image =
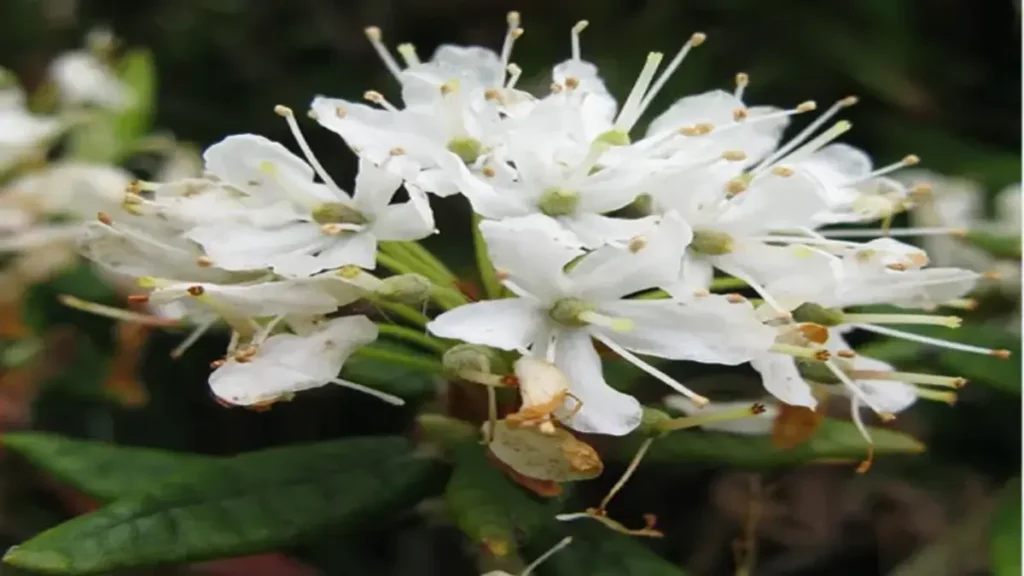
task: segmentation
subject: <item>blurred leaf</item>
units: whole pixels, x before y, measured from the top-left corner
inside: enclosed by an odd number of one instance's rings
[[[439,362],[434,358],[411,349],[403,345],[382,340],[371,346],[362,348],[345,363],[341,377],[347,380],[361,384],[407,399],[420,399],[431,396],[436,390],[435,377],[428,368],[432,365],[440,366]],[[400,354],[404,360],[412,359],[416,363],[400,362],[390,356],[395,353]]]
[[[447,450],[451,450],[465,443],[477,441],[481,438],[480,430],[467,422],[439,414],[428,414],[420,414],[416,419],[420,430],[426,439],[438,445]]]
[[[857,347],[856,353],[875,359],[898,365],[909,362],[919,357],[925,349],[925,345],[912,341],[890,338],[874,341],[862,346]]]
[[[1019,336],[997,327],[972,325],[966,325],[954,330],[937,330],[919,331],[928,335],[987,348],[1009,350],[1013,356],[1007,359],[1002,359],[986,355],[946,350],[939,351],[938,356],[939,365],[953,375],[961,376],[974,383],[989,385],[1005,391],[1019,394],[1021,390],[1021,364],[1018,356],[1021,350],[1021,340]]]
[[[515,551],[518,533],[525,534],[551,520],[558,510],[558,501],[543,502],[532,497],[516,485],[489,461],[485,448],[477,443],[467,443],[457,448],[455,468],[446,490],[446,501],[458,527],[475,543],[483,544],[496,556],[505,556]]]
[[[867,456],[866,443],[853,423],[826,418],[819,429],[808,441],[793,449],[783,450],[774,447],[770,436],[749,436],[719,432],[691,431],[674,432],[655,440],[644,462],[679,463],[704,462],[756,468],[792,465],[832,460],[857,462]],[[925,445],[905,433],[879,428],[869,428],[874,442],[876,455],[895,454],[915,454],[924,451]],[[620,459],[627,460],[633,457],[644,439],[641,435],[631,434],[621,444],[616,454]]]
[[[991,528],[992,535],[991,550],[992,569],[995,576],[1020,576],[1022,559],[1021,508],[1021,485],[1020,478],[1016,478],[1007,483],[1000,496],[998,505]]]
[[[152,55],[147,49],[136,49],[126,53],[118,64],[118,77],[133,92],[133,101],[113,118],[113,133],[118,146],[118,155],[116,160],[121,160],[130,153],[134,144],[149,131],[155,107],[156,91],[156,73]]]
[[[974,246],[984,250],[997,258],[1016,259],[1021,259],[1021,238],[1019,235],[1015,236],[1007,236],[987,233],[981,230],[971,230],[963,240]]]
[[[58,478],[94,497],[108,502],[127,496],[142,493],[176,474],[194,472],[202,465],[216,462],[216,459],[189,454],[150,449],[120,446],[100,442],[72,439],[45,433],[6,433],[2,438],[2,444]]]
[[[631,575],[654,576],[684,576],[685,572],[654,553],[644,544],[647,540],[626,536],[615,532],[589,519],[581,519],[565,524],[566,531],[574,539],[565,549],[556,553],[538,568],[539,574],[549,576],[614,576]],[[543,553],[531,545],[531,552],[535,555]]]
[[[401,437],[351,439],[284,447],[240,455],[161,482],[140,494],[122,499],[96,512],[75,518],[10,550],[3,558],[8,565],[54,574],[92,574],[138,567],[237,556],[280,548],[328,529],[363,530],[367,523],[376,522],[417,503],[436,489],[441,469],[437,462],[415,455],[413,445]]]

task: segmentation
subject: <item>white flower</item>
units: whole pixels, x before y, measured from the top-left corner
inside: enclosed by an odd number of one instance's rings
[[[403,404],[402,400],[366,387],[339,379],[338,375],[349,356],[359,348],[377,339],[377,326],[363,316],[352,316],[326,321],[316,332],[303,336],[292,334],[279,334],[269,337],[252,351],[231,356],[210,375],[210,388],[216,396],[229,404],[248,406],[264,404],[287,398],[298,392],[332,383],[360,390],[395,404]]]
[[[59,133],[62,127],[61,123],[56,119],[37,116],[29,112],[25,104],[24,95],[19,88],[0,86],[0,136],[0,173],[28,157],[45,152],[45,144]]]
[[[353,197],[341,190],[307,153],[313,168],[278,144],[258,136],[240,135],[227,138],[207,151],[207,168],[214,175],[266,206],[281,201],[288,202],[280,213],[284,222],[274,225],[261,225],[243,221],[221,222],[198,226],[187,233],[187,237],[201,244],[207,255],[216,265],[229,270],[270,269],[285,276],[302,277],[351,264],[373,269],[378,240],[416,240],[433,233],[433,216],[423,193],[409,185],[409,202],[391,204],[391,199],[403,183],[400,177],[361,160]],[[314,168],[324,182],[314,182]],[[307,150],[304,140],[299,140],[302,147]]]
[[[65,101],[74,104],[91,104],[106,108],[119,109],[130,105],[135,96],[127,86],[121,82],[109,67],[88,51],[78,50],[62,54],[51,63],[49,73]]]
[[[821,224],[867,222],[891,216],[909,205],[909,190],[900,182],[883,176],[898,169],[916,164],[919,159],[911,154],[897,163],[873,171],[870,156],[860,150],[845,144],[834,144],[823,148],[793,165],[807,171],[822,182],[828,202],[828,207],[814,218]]]
[[[741,364],[771,345],[774,332],[756,321],[750,308],[737,304],[735,308],[715,296],[686,305],[669,300],[625,300],[626,296],[658,285],[677,276],[681,253],[690,239],[689,227],[669,214],[648,237],[635,239],[629,247],[606,246],[582,257],[566,271],[564,267],[584,254],[558,238],[562,230],[547,219],[536,217],[500,222],[480,223],[493,262],[517,298],[468,304],[445,313],[427,326],[436,335],[508,350],[530,350],[534,355],[550,359],[569,377],[572,392],[583,404],[568,424],[578,431],[623,435],[639,425],[640,408],[636,400],[606,385],[592,338],[684,394],[700,398],[664,374],[633,355],[630,351],[668,358],[727,364]]]
[[[4,197],[5,201],[15,201],[27,206],[31,206],[43,214],[68,216],[76,220],[93,219],[98,212],[109,212],[117,209],[121,204],[126,189],[132,178],[131,174],[114,166],[73,161],[62,161],[50,165],[43,170],[29,174],[10,183]]]

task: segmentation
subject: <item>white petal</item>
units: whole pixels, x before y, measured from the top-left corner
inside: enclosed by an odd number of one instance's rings
[[[487,245],[488,253],[495,268],[508,276],[510,281],[543,301],[548,301],[563,296],[568,288],[568,281],[562,269],[571,261],[583,254],[574,237],[564,231],[553,219],[538,214],[531,216],[500,221],[483,221],[478,225]]]
[[[216,266],[229,270],[250,270],[270,267],[279,258],[285,256],[311,254],[321,249],[330,238],[322,233],[318,225],[314,223],[297,223],[273,229],[262,229],[240,223],[224,223],[198,227],[186,233],[186,237],[200,244],[206,253]]]
[[[886,303],[911,308],[925,308],[935,306],[964,296],[972,291],[981,275],[973,271],[955,268],[930,268],[921,270],[895,271],[888,270],[875,274],[866,275],[841,286],[835,305],[840,307]]]
[[[579,289],[581,296],[596,301],[614,300],[640,291],[669,283],[678,278],[683,253],[692,239],[693,233],[689,226],[675,215],[671,214],[661,218],[656,227],[652,225],[659,220],[650,221],[647,228],[633,236],[636,248],[606,245],[588,254],[570,269],[569,277]]]
[[[747,362],[756,356],[765,354],[775,341],[775,330],[762,324],[749,303],[730,303],[724,296],[711,295],[694,299],[685,304],[669,300],[624,300],[601,305],[598,311],[613,317],[631,319],[635,326],[627,332],[617,332],[594,325],[591,329],[604,335],[626,349],[637,353],[671,359],[718,364],[735,365]]]
[[[696,293],[706,291],[711,285],[714,274],[714,269],[710,261],[688,250],[683,254],[679,277],[670,283],[659,286],[675,299],[685,302],[693,298]]]
[[[275,400],[285,395],[325,385],[337,376],[346,360],[358,347],[373,342],[377,336],[377,327],[364,316],[342,317],[326,322],[319,331],[305,337],[289,334],[271,336],[259,348],[251,362],[241,363],[230,360],[211,374],[210,385],[214,394],[230,403],[238,405],[251,405]]]
[[[376,262],[377,239],[372,233],[365,231],[345,233],[335,236],[328,236],[321,251],[314,255],[306,254],[290,254],[273,258],[268,262],[274,271],[286,277],[298,278],[307,277],[322,271],[336,269],[346,265],[353,265],[368,269],[374,269]]]
[[[914,385],[899,381],[877,380],[857,380],[856,383],[871,400],[874,406],[879,410],[894,413],[898,413],[908,408],[917,401],[917,394]],[[891,364],[874,359],[858,355],[851,359],[855,370],[887,372],[894,369]]]
[[[364,159],[360,159],[359,170],[356,179],[353,201],[357,209],[365,216],[371,219],[381,214],[386,208],[402,183],[401,177],[387,170],[383,169]]]
[[[571,216],[564,217],[557,219],[588,248],[596,248],[611,242],[622,242],[641,235],[650,230],[658,223],[657,217],[649,217],[634,219],[613,218],[586,212],[581,212]]]
[[[727,229],[752,234],[777,230],[788,230],[814,226],[814,217],[828,208],[824,186],[815,178],[803,171],[797,169],[792,175],[784,177],[769,173],[755,179],[747,190],[730,201],[731,208],[721,217],[721,225]]]
[[[792,357],[770,353],[751,360],[751,366],[761,374],[763,385],[768,392],[781,401],[792,406],[802,406],[812,408],[817,407],[817,401],[813,395],[811,387],[801,376]]]
[[[405,241],[418,240],[435,233],[435,223],[429,201],[423,193],[410,186],[409,193],[410,198],[408,202],[388,206],[381,211],[372,226],[372,231],[379,240],[386,241]]]
[[[603,375],[601,361],[589,335],[583,331],[562,331],[557,337],[555,348],[555,363],[568,377],[572,385],[572,393],[582,401],[582,407],[572,420],[566,424],[576,431],[621,436],[627,434],[639,426],[642,416],[642,408],[635,398],[617,391],[607,384]],[[566,402],[567,407],[576,406],[571,399]]]
[[[203,296],[216,302],[228,304],[237,311],[253,317],[260,317],[293,314],[317,315],[332,313],[340,306],[337,300],[311,283],[300,283],[292,281],[283,281],[244,285],[222,285],[206,283],[179,283],[157,289],[150,294],[150,302],[157,304],[167,303],[182,297],[187,297],[189,288],[199,286],[203,288]]]
[[[339,201],[324,185],[314,183],[314,171],[309,165],[282,145],[261,136],[250,134],[231,135],[206,150],[203,155],[207,170],[228,184],[253,196],[268,201],[287,199],[298,205],[311,206],[324,202]]]
[[[457,307],[437,317],[427,325],[427,329],[433,334],[440,337],[461,340],[466,342],[508,350],[515,350],[529,347],[548,321],[547,314],[535,301],[522,298],[506,299],[478,302]]]

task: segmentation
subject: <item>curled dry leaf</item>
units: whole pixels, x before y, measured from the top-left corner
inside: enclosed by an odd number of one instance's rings
[[[578,439],[563,428],[553,428],[553,432],[545,433],[536,428],[528,427],[514,427],[504,420],[500,420],[496,424],[492,442],[489,446],[492,454],[503,463],[520,474],[534,479],[558,482],[567,482],[591,479],[600,475],[603,470],[603,464],[597,452],[588,444]]]

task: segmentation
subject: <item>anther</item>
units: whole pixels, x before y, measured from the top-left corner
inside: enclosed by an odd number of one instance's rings
[[[343,119],[347,116],[347,112],[343,106],[336,106],[335,109],[335,114],[339,119]]]
[[[920,182],[912,185],[909,191],[912,196],[927,196],[932,194],[933,190],[933,186],[930,183]]]
[[[797,112],[803,113],[813,111],[817,109],[817,105],[815,101],[809,100],[799,104],[796,108]]]
[[[735,178],[728,181],[726,188],[727,195],[730,197],[734,196],[746,191],[748,188],[748,183],[744,180],[739,178]]]
[[[742,87],[746,87],[749,83],[749,75],[744,72],[740,72],[735,75],[735,84],[738,88]]]
[[[565,79],[565,85],[567,89],[572,90],[576,89],[580,85],[580,81],[578,78],[570,76]]]
[[[521,17],[520,13],[517,11],[509,11],[506,16],[507,24],[511,27],[517,27],[520,25]]]
[[[380,28],[376,26],[370,26],[363,29],[367,38],[372,41],[380,41],[382,38],[382,33]]]
[[[330,235],[336,235],[340,234],[343,230],[339,224],[335,223],[328,223],[322,225],[320,229],[323,234]]]
[[[739,161],[746,160],[748,156],[746,153],[740,150],[727,150],[722,153],[721,157],[726,160],[731,161]]]
[[[499,91],[495,88],[489,88],[484,91],[484,99],[488,101],[501,101],[501,95]]]
[[[714,129],[714,125],[710,123],[697,123],[694,127],[697,131],[699,135],[703,135],[711,133]]]
[[[401,156],[406,154],[406,150],[402,147],[398,146],[389,150],[389,155],[393,157]]]
[[[491,166],[485,166],[481,171],[482,175],[488,178],[492,178],[496,176],[496,171]]]
[[[113,220],[109,215],[104,212],[99,212],[97,215],[97,220],[102,223],[109,226],[113,225]]]
[[[205,293],[205,288],[201,285],[195,285],[188,287],[187,291],[190,295],[198,297]]]
[[[794,173],[794,169],[784,166],[777,166],[771,169],[771,174],[782,177],[791,177]]]
[[[460,82],[457,80],[450,80],[441,84],[439,88],[441,96],[446,96],[455,92],[459,90],[460,86]]]
[[[733,303],[735,304],[747,302],[747,299],[739,293],[731,293],[726,295],[725,294],[726,299],[729,303]]]
[[[1002,278],[1002,276],[999,272],[993,271],[989,271],[982,273],[982,277],[986,279],[993,280],[998,280]]]
[[[274,107],[274,111],[278,116],[286,117],[293,116],[293,111],[288,107],[281,105],[277,105]]]
[[[920,158],[916,155],[912,154],[909,154],[902,159],[901,163],[905,166],[910,166],[918,164],[920,162]]]
[[[628,248],[630,252],[635,254],[644,248],[647,244],[647,240],[642,236],[638,236],[631,239],[628,244]]]
[[[385,101],[385,99],[381,93],[373,90],[365,91],[363,96],[365,100],[369,101],[376,104],[383,104]],[[442,94],[443,92],[443,85],[442,87]]]
[[[734,121],[738,122],[742,122],[743,120],[747,119],[749,115],[749,111],[745,108],[737,108],[732,113]]]
[[[127,297],[127,301],[130,303],[145,303],[149,301],[150,297],[148,294],[134,294]]]
[[[212,267],[213,263],[212,259],[206,256],[200,256],[196,258],[196,266],[203,268]]]
[[[856,105],[859,101],[859,97],[851,95],[842,99],[838,102],[840,106],[845,107],[850,107]]]
[[[837,356],[841,358],[847,358],[847,359],[856,357],[856,352],[852,350],[840,350],[836,352]]]
[[[559,94],[564,91],[564,87],[560,84],[556,82],[552,82],[550,86],[550,92],[553,94]]]
[[[997,349],[991,351],[991,355],[998,358],[1003,359],[1008,359],[1011,355],[1011,351],[1004,349]]]
[[[706,34],[701,32],[697,32],[692,35],[690,41],[691,46],[695,47],[699,46],[705,42],[707,38]]]

